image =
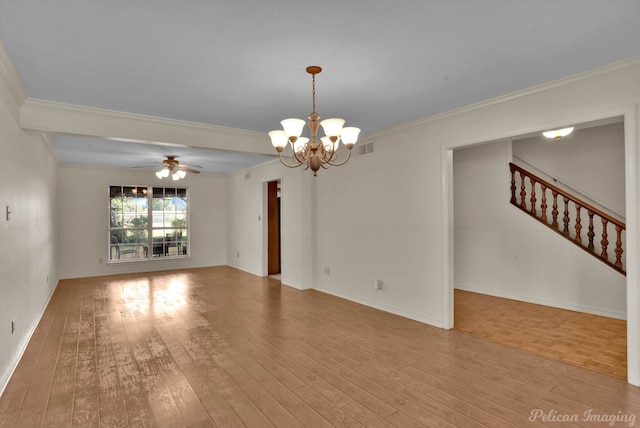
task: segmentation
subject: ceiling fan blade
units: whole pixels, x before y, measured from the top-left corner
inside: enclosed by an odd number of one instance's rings
[[[191,165],[179,163],[176,163],[175,167],[180,168],[186,168],[197,169],[201,169],[202,167],[203,166],[195,165]]]
[[[198,165],[192,165],[180,163],[177,163],[177,166],[183,167],[192,168],[202,169],[202,166]]]
[[[184,165],[177,165],[176,168],[177,168],[184,171],[196,174],[200,173],[200,171],[186,166]]]
[[[160,162],[157,162],[158,165],[161,165],[171,171],[174,170],[181,170],[195,174],[201,173],[200,171],[194,168],[202,168],[201,166],[180,164],[178,160],[177,160],[175,156],[168,156]],[[133,168],[154,168],[156,167],[150,166],[136,166]]]
[[[149,169],[153,168],[157,168],[160,166],[166,166],[164,167],[168,166],[162,162],[152,162],[151,164],[145,165],[138,165],[130,167],[132,168],[145,168]]]

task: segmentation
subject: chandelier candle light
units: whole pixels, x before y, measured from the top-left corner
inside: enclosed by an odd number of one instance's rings
[[[312,138],[301,137],[305,123],[302,119],[291,118],[280,121],[284,130],[275,130],[268,133],[271,139],[272,144],[278,152],[281,163],[290,168],[302,166],[306,169],[311,168],[315,177],[320,167],[325,169],[331,166],[339,166],[344,164],[350,159],[351,150],[357,141],[360,129],[353,127],[343,127],[345,120],[338,118],[332,118],[319,121],[320,117],[316,111],[315,100],[315,76],[323,70],[318,66],[310,66],[305,69],[312,77],[312,93],[313,111],[308,117],[309,121],[308,126]],[[281,154],[288,142],[292,146],[294,164],[290,165],[284,162]],[[343,161],[336,164],[338,147],[340,140],[348,150],[348,157]],[[317,133],[321,125],[326,136],[317,141]]]

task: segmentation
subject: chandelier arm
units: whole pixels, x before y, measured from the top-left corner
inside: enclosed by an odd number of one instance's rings
[[[309,153],[309,149],[307,145],[306,144],[304,148],[300,153],[300,157],[297,152],[294,151],[293,154],[296,161],[302,164],[307,163],[308,161]]]
[[[351,156],[352,148],[348,149],[348,155],[346,159],[343,162],[339,163],[325,162],[332,166],[339,166],[343,165],[348,162]]]
[[[327,162],[328,160],[327,156],[327,152],[324,147],[324,145],[320,144],[318,148],[318,156],[320,160],[320,166],[324,169],[326,169],[330,166],[327,166]]]
[[[329,153],[331,153],[330,156],[327,157],[327,152],[328,151],[324,150],[324,156],[323,163],[329,163],[331,166],[331,163],[334,159],[337,160],[337,150],[334,150]]]
[[[298,164],[292,165],[287,164],[283,159],[282,156],[282,152],[279,152],[279,159],[281,163],[285,166],[289,168],[295,168],[299,167],[303,165],[303,162],[298,161]],[[297,161],[297,157],[296,155],[296,159]]]

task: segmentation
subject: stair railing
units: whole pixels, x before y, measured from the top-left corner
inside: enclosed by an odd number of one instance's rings
[[[626,276],[625,263],[623,257],[625,242],[626,226],[624,222],[598,209],[592,205],[514,164],[510,162],[511,180],[511,196],[510,203],[528,214],[622,274]],[[610,223],[615,231],[615,247],[612,254],[609,253]],[[588,224],[585,233],[582,222],[582,213],[586,211],[588,219]],[[549,202],[551,203],[551,212],[548,214]],[[548,190],[551,194],[551,200],[548,199]],[[516,193],[518,189],[517,182],[520,190],[518,196]],[[561,204],[559,208],[559,198]],[[597,235],[600,239],[596,240]]]

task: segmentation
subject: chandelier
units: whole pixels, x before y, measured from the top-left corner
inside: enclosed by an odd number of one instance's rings
[[[352,148],[357,141],[360,129],[355,127],[343,127],[345,120],[338,118],[330,118],[319,122],[320,117],[316,111],[315,100],[315,76],[323,70],[318,66],[310,66],[305,69],[312,77],[312,101],[313,111],[308,117],[308,126],[312,138],[301,137],[305,123],[302,119],[291,118],[280,121],[284,130],[275,130],[268,133],[271,139],[272,144],[279,154],[279,158],[282,164],[290,168],[303,166],[305,170],[310,168],[315,176],[321,167],[326,169],[330,166],[339,166],[345,164],[350,158]],[[282,157],[282,153],[287,143],[290,143],[293,153],[294,165],[287,164]],[[341,140],[348,151],[348,156],[343,162],[337,162],[337,151]],[[324,129],[325,136],[317,140],[317,135],[320,125]]]

